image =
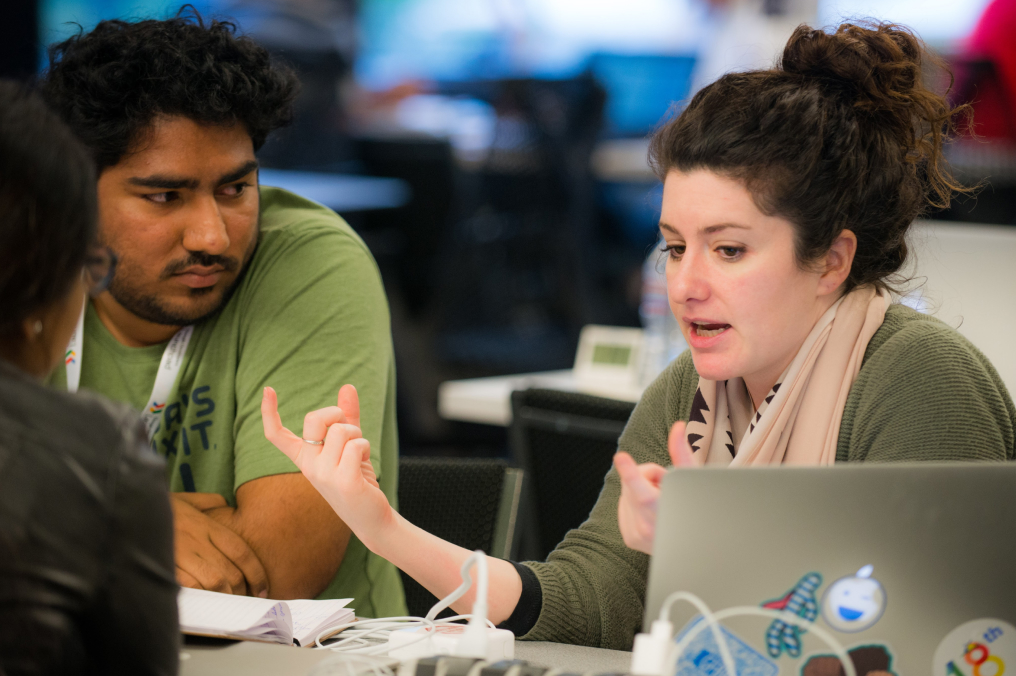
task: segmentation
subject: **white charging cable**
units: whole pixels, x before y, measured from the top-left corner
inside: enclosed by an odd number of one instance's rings
[[[780,620],[788,624],[796,625],[804,631],[809,631],[825,642],[836,655],[843,667],[845,676],[857,676],[855,668],[845,649],[829,632],[806,619],[792,613],[751,606],[738,606],[719,611],[712,616],[716,623],[726,619],[739,616],[759,616]],[[664,673],[673,673],[682,654],[703,629],[704,625],[692,627],[676,645],[667,661]],[[736,675],[736,671],[728,670],[728,674]],[[726,636],[723,643],[726,644]]]
[[[418,636],[399,646],[403,648],[430,639],[437,627],[451,625],[461,627],[458,620],[470,620],[456,648],[456,655],[468,657],[485,657],[487,646],[487,628],[496,628],[487,618],[489,579],[486,554],[481,550],[477,550],[463,562],[460,570],[462,579],[460,586],[433,606],[425,617],[405,616],[361,620],[327,628],[318,634],[315,640],[315,647],[345,654],[378,655],[388,652],[389,646],[384,642],[393,631],[416,628],[422,628]],[[437,620],[437,615],[464,595],[474,583],[469,571],[474,565],[477,569],[477,592],[471,613]],[[325,646],[321,641],[338,634],[342,634],[340,641]]]
[[[720,621],[737,616],[759,616],[776,619],[813,633],[827,644],[843,665],[845,676],[857,676],[854,666],[842,645],[826,630],[803,618],[792,613],[750,606],[737,606],[713,613],[699,597],[689,592],[677,592],[668,596],[662,605],[659,619],[653,622],[651,634],[637,634],[632,659],[632,674],[651,676],[668,676],[675,673],[680,658],[698,635],[708,627],[712,632],[720,653],[727,676],[737,676],[736,666],[726,638],[721,631]],[[691,627],[679,641],[673,643],[673,626],[669,619],[670,609],[674,603],[683,600],[695,606],[701,614],[703,621]]]
[[[655,676],[660,673],[669,654],[675,629],[669,619],[671,607],[678,601],[684,601],[696,607],[711,629],[721,654],[727,674],[735,674],[735,664],[711,610],[700,598],[688,592],[674,592],[666,597],[661,606],[659,618],[653,621],[650,634],[641,633],[636,636],[633,648],[632,673],[638,675],[650,675]]]

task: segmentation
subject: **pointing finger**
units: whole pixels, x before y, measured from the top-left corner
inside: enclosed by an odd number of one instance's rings
[[[659,488],[651,483],[641,471],[639,466],[630,455],[624,452],[617,452],[614,457],[614,465],[619,474],[624,488],[630,490],[637,501],[644,502],[653,500],[658,496]]]
[[[302,446],[302,442],[299,437],[283,426],[278,411],[278,403],[277,394],[272,387],[264,387],[261,409],[265,437],[289,458],[295,462]]]
[[[338,406],[342,409],[346,416],[346,422],[353,425],[360,427],[360,409],[357,390],[352,384],[347,384],[341,387],[338,394]]]

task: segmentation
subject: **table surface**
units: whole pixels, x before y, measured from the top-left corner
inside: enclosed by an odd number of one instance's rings
[[[307,674],[321,662],[334,656],[330,651],[284,646],[275,644],[208,640],[201,643],[184,645],[181,651],[180,676],[248,676],[271,675],[302,676]],[[517,641],[515,645],[515,657],[538,666],[557,667],[580,673],[625,673],[630,667],[631,653],[572,645],[541,642]]]

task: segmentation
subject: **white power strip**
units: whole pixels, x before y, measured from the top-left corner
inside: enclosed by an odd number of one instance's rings
[[[422,626],[393,631],[389,635],[387,643],[387,654],[391,657],[402,660],[440,655],[462,655],[461,642],[467,629],[467,625],[439,625],[433,628]],[[511,631],[503,629],[494,629],[487,627],[486,632],[486,654],[483,658],[490,662],[514,659],[514,635]],[[421,633],[430,633],[429,637],[421,640]]]

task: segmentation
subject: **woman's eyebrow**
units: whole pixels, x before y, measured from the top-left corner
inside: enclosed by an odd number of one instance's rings
[[[705,227],[700,231],[704,234],[711,234],[726,229],[731,228],[747,230],[752,229],[748,226],[732,223],[721,223]],[[675,227],[662,221],[659,224],[659,228],[679,236],[680,234]]]
[[[706,227],[701,231],[705,234],[712,234],[719,231],[730,228],[747,230],[752,229],[748,226],[732,223],[722,223]]]

